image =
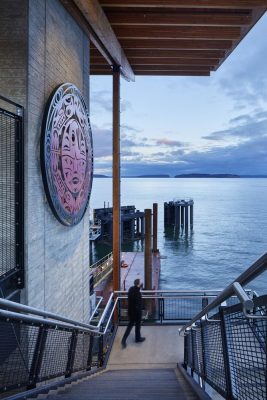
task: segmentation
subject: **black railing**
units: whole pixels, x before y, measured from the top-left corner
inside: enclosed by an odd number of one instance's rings
[[[186,367],[192,374],[196,374],[201,379],[200,383],[204,386],[206,382],[226,399],[235,399],[254,400],[258,399],[265,400],[267,392],[266,391],[267,380],[266,369],[266,358],[267,324],[264,318],[267,314],[267,296],[262,296],[254,300],[254,315],[258,315],[258,319],[250,319],[244,315],[242,303],[231,307],[220,307],[220,312],[213,316],[214,321],[201,321],[185,335],[185,358],[184,363]]]
[[[184,367],[187,371],[208,394],[213,389],[226,399],[239,400],[265,400],[267,396],[267,354],[266,350],[267,344],[267,295],[259,297],[247,296],[241,285],[248,283],[267,270],[267,253],[242,274],[230,285],[211,303],[189,321],[180,331],[184,336]],[[225,302],[233,293],[237,294],[239,300],[238,304],[225,306]]]
[[[111,300],[108,306],[99,326],[83,324],[66,318],[11,302],[0,300],[1,304],[0,315],[0,398],[7,395],[11,391],[23,391],[35,388],[37,384],[56,378],[69,378],[76,372],[95,370],[103,366],[114,336],[115,330],[111,315],[113,311]],[[34,314],[39,316],[28,315]]]
[[[0,297],[6,297],[16,289],[21,289],[24,285],[24,179],[23,175],[24,167],[23,155],[24,151],[23,144],[23,107],[1,96],[0,97],[0,224],[1,228],[0,241]]]
[[[200,312],[217,297],[219,290],[195,291],[162,291],[159,290],[155,291],[142,291],[143,315],[143,324],[173,324],[177,325],[191,320],[195,314]],[[128,322],[127,309],[127,292],[123,291],[117,291],[116,294],[118,301],[118,311],[119,323],[123,324]],[[231,296],[227,301],[227,305],[235,304],[239,302],[237,296]],[[252,294],[252,290],[247,290],[247,293]]]

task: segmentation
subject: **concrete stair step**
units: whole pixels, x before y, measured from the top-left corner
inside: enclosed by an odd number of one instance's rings
[[[50,400],[138,400],[142,399],[149,400],[196,400],[197,398],[190,386],[183,377],[180,372],[172,369],[132,370],[108,370],[97,376],[83,381],[76,385],[66,385],[65,390],[61,390],[56,393],[49,393],[46,398]]]

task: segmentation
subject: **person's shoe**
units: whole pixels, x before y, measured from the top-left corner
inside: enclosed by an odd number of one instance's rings
[[[121,341],[122,350],[123,348],[124,350],[127,346],[126,342],[125,341]]]
[[[145,341],[147,339],[144,337],[140,337],[140,338],[135,340],[136,343]]]

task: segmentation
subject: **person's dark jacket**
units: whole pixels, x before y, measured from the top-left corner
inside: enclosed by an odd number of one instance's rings
[[[141,320],[142,310],[142,296],[140,291],[140,287],[134,286],[133,286],[129,289],[128,294],[128,316],[130,320]]]

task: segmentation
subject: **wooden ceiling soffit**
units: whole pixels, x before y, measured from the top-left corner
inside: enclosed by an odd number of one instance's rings
[[[187,40],[179,39],[168,39],[170,40],[160,39],[155,40],[153,39],[132,39],[121,39],[120,42],[124,50],[129,49],[155,49],[172,50],[170,49],[179,50],[185,50],[183,49],[192,50],[227,50],[231,49],[232,45],[232,40],[195,40],[185,39]]]
[[[105,58],[109,64],[120,66],[122,75],[128,80],[134,81],[134,73],[114,32],[106,16],[97,0],[61,0],[62,3],[68,11],[90,38],[99,51]]]
[[[200,69],[190,70],[190,66],[198,68],[205,67],[210,71],[216,71],[227,58],[267,9],[267,0],[98,0],[104,11],[135,73],[153,74],[155,68],[161,66],[165,69],[155,71],[167,74],[167,70],[171,76],[173,72],[183,75],[187,70],[189,74],[193,72],[207,72]],[[93,63],[98,62],[96,53],[92,53]],[[180,66],[185,68],[174,70],[175,66]]]
[[[166,25],[171,26],[207,26],[234,27],[247,26],[251,24],[251,12],[239,10],[241,11],[239,13],[229,12],[208,13],[204,8],[203,11],[191,12],[190,11],[177,13],[165,12],[164,9],[157,10],[157,12],[153,11],[151,8],[144,11],[134,12],[129,8],[124,11],[120,11],[114,12],[112,8],[105,8],[105,12],[108,14],[108,18],[112,26],[124,26],[147,25],[145,26],[153,25],[162,26]]]
[[[117,7],[155,7],[155,8],[159,7],[190,8],[208,8],[231,9],[252,8],[256,7],[261,8],[266,8],[266,0],[163,0],[111,0],[101,0],[100,3],[102,7],[108,6]]]
[[[210,40],[211,38],[221,40],[225,39],[234,40],[238,40],[240,37],[240,27],[212,27],[208,26],[204,27],[194,26],[195,27],[187,26],[145,26],[139,25],[141,26],[133,26],[129,27],[119,26],[114,26],[114,31],[119,39],[129,39],[133,37],[143,39],[149,39],[153,38],[154,40],[163,38],[168,39],[195,39],[199,40],[204,39]]]

